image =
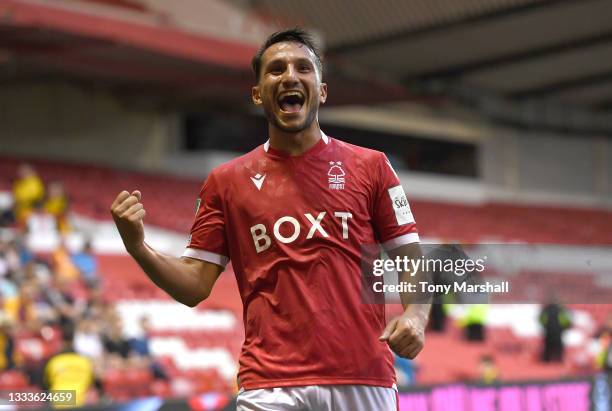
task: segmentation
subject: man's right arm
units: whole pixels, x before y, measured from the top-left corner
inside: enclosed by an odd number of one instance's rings
[[[144,230],[143,219],[146,213],[141,202],[141,194],[138,190],[133,192],[121,191],[111,206],[111,213],[127,251],[136,261],[151,280],[159,287],[180,303],[193,307],[208,297],[216,280],[224,269],[220,266],[206,261],[184,257],[179,258],[166,255],[155,250],[144,242]]]

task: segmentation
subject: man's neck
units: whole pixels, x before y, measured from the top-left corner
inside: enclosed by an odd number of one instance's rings
[[[304,153],[314,146],[318,142],[321,137],[321,132],[317,121],[313,121],[310,127],[299,132],[286,132],[270,124],[269,125],[270,146],[275,149],[286,153],[292,156],[298,156]]]

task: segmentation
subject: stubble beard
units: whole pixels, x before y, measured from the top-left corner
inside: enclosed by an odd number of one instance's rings
[[[279,119],[272,109],[266,109],[264,106],[264,111],[267,119],[270,124],[284,132],[292,133],[296,133],[300,132],[309,128],[315,119],[317,114],[318,107],[312,107],[307,114],[307,115],[303,122],[298,124],[294,126],[288,126],[283,124]]]

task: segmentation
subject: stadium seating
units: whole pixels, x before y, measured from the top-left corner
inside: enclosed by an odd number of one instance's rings
[[[125,370],[107,370],[103,376],[102,381],[104,392],[112,398],[118,400],[123,400],[135,397],[142,397],[151,395],[153,378],[149,369],[127,369]]]
[[[411,206],[419,224],[421,231],[425,236],[468,243],[482,240],[512,242],[575,244],[612,244],[612,211],[542,206],[525,206],[501,203],[490,203],[482,205],[472,205],[411,199]],[[123,170],[119,171],[104,167],[28,159],[36,168],[46,181],[57,180],[63,181],[70,195],[73,211],[89,217],[106,220],[110,218],[108,209],[110,204],[118,192],[124,189],[140,189],[144,194],[144,200],[147,210],[147,221],[151,224],[185,233],[192,224],[195,198],[201,187],[201,180],[183,178]],[[10,182],[21,159],[2,157],[0,161],[0,190],[10,190]]]
[[[15,391],[24,390],[28,388],[29,384],[27,377],[20,371],[11,370],[0,373],[0,390],[5,391]]]

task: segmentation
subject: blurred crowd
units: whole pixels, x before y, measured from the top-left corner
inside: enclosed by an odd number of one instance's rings
[[[95,397],[105,396],[103,379],[107,373],[128,370],[143,370],[153,378],[166,379],[163,368],[152,359],[149,347],[150,320],[144,316],[140,322],[140,334],[128,339],[124,337],[122,321],[114,305],[105,300],[98,262],[90,240],[85,239],[76,251],[70,248],[66,239],[72,229],[69,216],[69,200],[60,182],[52,182],[46,185],[31,165],[23,164],[19,169],[13,185],[11,207],[1,210],[0,245],[0,373],[7,370],[25,375],[28,387],[68,389],[70,381],[82,381],[78,389]],[[27,236],[49,233],[57,233],[59,241],[51,252],[35,253],[28,245]],[[73,365],[76,375],[62,375],[63,362]],[[82,395],[78,401],[86,401]]]

